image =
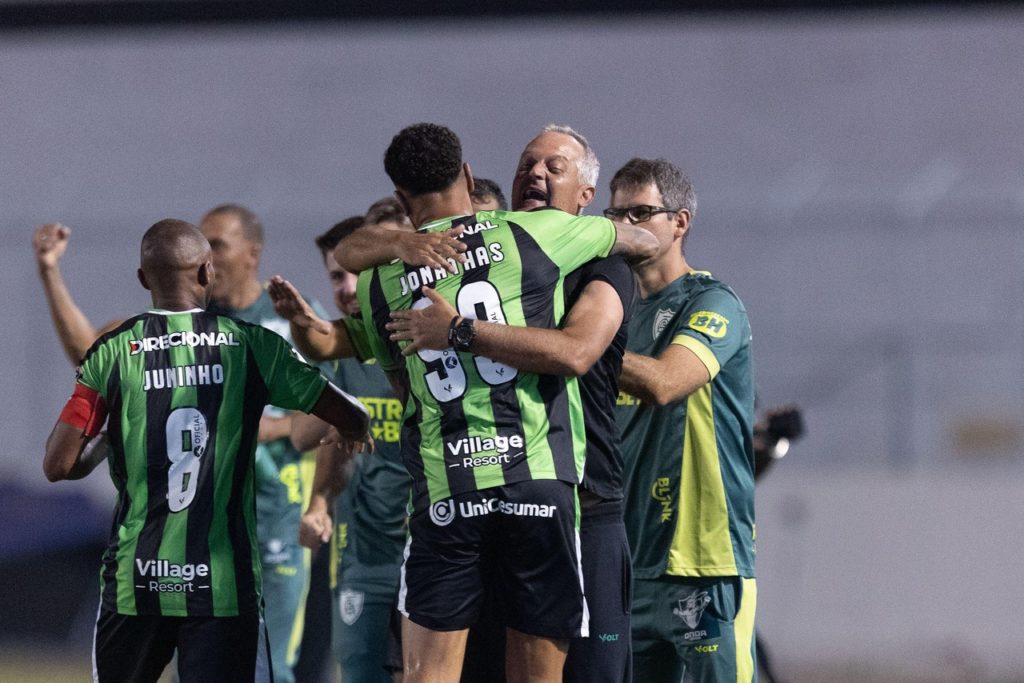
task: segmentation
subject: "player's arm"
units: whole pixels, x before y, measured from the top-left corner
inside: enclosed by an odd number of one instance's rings
[[[274,304],[275,311],[283,318],[289,321],[292,339],[296,347],[306,358],[315,361],[354,357],[356,353],[348,333],[342,320],[327,321],[320,318],[292,284],[279,276],[273,276],[268,287],[268,292]]]
[[[619,381],[620,389],[646,402],[659,406],[663,406],[686,397],[711,380],[711,375],[707,367],[695,353],[688,348],[675,344],[671,344],[657,357],[651,357],[628,352],[624,355],[622,369]]]
[[[333,426],[344,440],[367,443],[371,441],[368,433],[369,425],[368,412],[359,400],[343,391],[328,381],[319,398],[310,411],[311,414]]]
[[[428,233],[423,233],[374,225],[366,225],[354,231],[339,242],[334,251],[334,258],[343,269],[355,273],[399,259],[411,265],[436,267],[456,274],[457,268],[454,262],[463,260],[462,252],[468,247],[458,239],[464,230],[460,226],[450,230]]]
[[[601,280],[594,280],[587,285],[567,316],[562,329],[551,329],[511,326],[483,321],[474,321],[476,335],[470,347],[473,353],[524,371],[545,374],[578,376],[586,373],[608,347],[622,322],[623,310],[620,296],[610,284]],[[423,288],[423,292],[433,305],[413,310],[394,311],[388,329],[392,330],[391,340],[411,342],[402,350],[403,355],[409,355],[422,348],[439,350],[450,347],[448,336],[453,321],[458,322],[461,318],[450,304],[431,288]]]
[[[78,383],[63,410],[47,440],[43,463],[44,475],[52,482],[68,479],[79,479],[90,473],[105,457],[106,448],[89,447],[93,438],[99,434],[107,415],[106,405],[99,393],[84,384]]]
[[[614,244],[608,256],[620,254],[629,262],[633,264],[639,263],[654,257],[658,251],[659,245],[657,238],[648,230],[630,224],[613,221],[616,231],[616,236]]]
[[[329,542],[333,529],[333,523],[330,512],[334,500],[347,484],[353,453],[348,444],[330,443],[317,448],[316,465],[310,501],[300,523],[299,540],[301,545],[316,550],[320,544]]]
[[[315,416],[301,413],[295,413],[291,415],[292,423],[290,438],[292,445],[297,451],[303,452],[317,448],[329,431],[330,425]]]
[[[95,328],[74,301],[62,277],[59,262],[66,250],[71,229],[60,224],[46,224],[36,228],[32,241],[40,278],[46,298],[52,321],[65,354],[74,365],[78,364],[97,337],[119,325],[121,321],[113,321],[99,329]]]
[[[292,430],[293,419],[293,415],[289,413],[281,416],[264,415],[260,417],[257,439],[258,443],[266,443],[276,441],[283,438],[289,438]]]

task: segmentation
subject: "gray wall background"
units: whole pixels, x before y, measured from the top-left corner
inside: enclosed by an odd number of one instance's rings
[[[1024,628],[999,608],[1024,598],[986,588],[1023,559],[1018,534],[1024,450],[1024,307],[1021,302],[1024,202],[1024,11],[946,12],[916,13],[519,20],[74,31],[0,34],[0,280],[6,324],[0,330],[5,431],[0,476],[42,486],[41,445],[71,386],[72,375],[51,330],[28,242],[34,224],[59,220],[74,228],[64,273],[85,311],[96,324],[140,310],[149,303],[134,278],[138,241],[147,226],[166,215],[197,220],[205,209],[227,200],[248,204],[263,217],[268,233],[262,275],[282,273],[325,302],[330,299],[311,237],[390,190],[380,159],[390,137],[407,123],[433,119],[457,130],[475,172],[508,187],[521,146],[548,121],[572,124],[591,139],[604,165],[595,211],[607,205],[610,174],[631,156],[665,156],[691,172],[701,201],[688,247],[690,261],[734,285],[751,314],[762,405],[796,400],[806,408],[809,434],[759,493],[761,622],[785,660],[892,658],[914,647],[937,668],[1010,672],[1024,670],[1019,648]],[[978,592],[965,613],[950,619],[948,603],[964,601],[966,575]],[[80,485],[106,501],[111,489],[101,474]]]

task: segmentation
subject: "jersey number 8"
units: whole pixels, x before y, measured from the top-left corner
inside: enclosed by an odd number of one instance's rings
[[[196,493],[202,454],[206,451],[208,440],[207,420],[201,412],[194,408],[183,407],[173,410],[168,417],[166,424],[166,434],[167,456],[171,463],[168,474],[168,504],[171,512],[177,512],[185,509],[191,504]]]

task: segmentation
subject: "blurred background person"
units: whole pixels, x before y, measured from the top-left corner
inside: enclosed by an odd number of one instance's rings
[[[319,318],[288,282],[276,277],[270,291],[278,313],[289,319],[296,343],[308,356],[319,361],[335,360],[334,382],[368,406],[376,449],[373,454],[358,454],[352,463],[346,463],[346,454],[338,452],[318,453],[316,478],[311,501],[303,517],[303,539],[313,548],[329,540],[332,599],[332,648],[344,680],[388,683],[402,674],[395,613],[406,527],[406,511],[411,481],[398,451],[403,407],[374,359],[359,356],[358,348],[366,348],[355,288],[356,276],[339,267],[332,254],[339,241],[366,222],[394,229],[413,229],[396,199],[386,198],[371,205],[366,216],[349,217],[315,239],[334,292],[334,302],[342,317],[329,323]],[[321,430],[301,434],[306,448],[322,435]],[[389,656],[389,650],[399,649],[399,657]]]

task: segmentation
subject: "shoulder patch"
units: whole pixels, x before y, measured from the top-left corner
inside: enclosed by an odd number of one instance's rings
[[[717,313],[708,311],[699,311],[691,315],[687,325],[690,328],[714,338],[723,338],[726,334],[729,320]]]

